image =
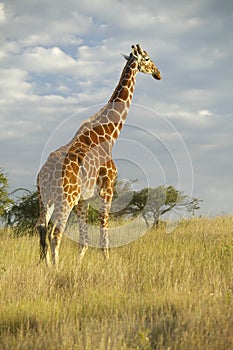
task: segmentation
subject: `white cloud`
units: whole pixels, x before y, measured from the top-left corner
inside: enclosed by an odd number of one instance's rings
[[[2,64],[6,63],[6,64],[8,63],[9,55],[15,54],[20,52],[19,51],[20,49],[18,43],[14,41],[7,41],[1,40],[0,53],[0,61]]]
[[[0,23],[5,21],[6,17],[5,12],[5,7],[4,3],[1,2],[0,5]]]
[[[26,49],[23,54],[17,57],[14,57],[14,61],[17,65],[26,68],[29,72],[42,74],[45,73],[50,73],[48,74],[60,72],[64,74],[69,73],[74,73],[75,68],[78,64],[74,59],[62,51],[60,48],[56,47],[47,48],[41,47],[36,47],[34,48]]]
[[[2,33],[6,35],[10,38],[19,42],[22,47],[53,45],[63,44],[64,45],[78,45],[83,41],[79,36],[84,34],[89,31],[92,26],[92,21],[91,17],[87,18],[76,11],[68,4],[62,8],[57,2],[54,8],[54,3],[41,1],[40,4],[23,0],[21,2],[13,1],[7,4],[5,11],[6,15],[5,14],[6,19],[3,24],[1,29]]]
[[[208,117],[211,116],[209,117],[213,116],[213,112],[212,114],[209,110],[203,109],[205,110],[199,110],[198,113],[199,115],[205,117],[206,116]]]
[[[30,95],[32,91],[32,85],[26,81],[29,77],[28,73],[26,71],[19,69],[10,68],[8,69],[0,70],[0,102],[4,104],[4,103],[8,103],[14,101],[16,101],[22,99],[27,99]]]
[[[186,125],[194,126],[195,125],[204,128],[208,127],[214,124],[216,117],[212,112],[206,109],[195,110],[194,108],[186,109],[185,110],[183,106],[179,106],[178,105],[174,106],[170,106],[169,111],[164,111],[165,114],[172,120],[178,120],[181,122],[185,122]]]

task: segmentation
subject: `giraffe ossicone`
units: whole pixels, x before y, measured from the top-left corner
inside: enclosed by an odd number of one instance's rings
[[[160,80],[162,75],[145,50],[138,44],[132,47],[132,51],[129,56],[124,56],[127,61],[124,67],[118,84],[107,104],[98,112],[82,124],[70,142],[51,153],[39,173],[37,179],[37,184],[39,196],[40,214],[36,226],[40,236],[40,256],[41,260],[45,259],[48,266],[50,262],[47,235],[49,240],[53,264],[58,264],[60,242],[70,213],[73,208],[77,215],[79,226],[79,242],[80,248],[79,257],[83,257],[88,247],[88,201],[93,197],[95,187],[97,186],[100,199],[100,246],[105,257],[109,258],[108,222],[113,194],[113,189],[117,171],[116,167],[112,158],[112,148],[125,122],[132,99],[135,85],[136,76],[138,72],[152,75],[155,79]],[[52,216],[52,229],[48,231],[48,225]]]

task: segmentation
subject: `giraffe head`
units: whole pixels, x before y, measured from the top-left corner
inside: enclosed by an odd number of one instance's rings
[[[160,80],[162,79],[160,72],[153,61],[150,58],[147,52],[143,50],[139,44],[136,45],[132,45],[132,52],[129,57],[124,55],[124,56],[127,60],[131,58],[132,58],[138,62],[138,70],[146,74],[151,74],[155,79]]]

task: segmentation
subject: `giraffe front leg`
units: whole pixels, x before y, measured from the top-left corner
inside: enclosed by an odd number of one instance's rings
[[[117,172],[117,169],[112,159],[110,159],[100,168],[99,177],[97,183],[99,187],[100,203],[100,246],[102,250],[104,256],[107,260],[109,257],[109,243],[108,230],[109,214],[111,206],[113,195],[114,184]]]
[[[86,201],[82,200],[80,200],[78,204],[78,205],[75,206],[74,210],[76,214],[78,219],[79,231],[79,259],[82,260],[88,248],[89,243],[88,232],[88,211],[89,205]]]
[[[111,202],[108,197],[107,198],[103,198],[101,199],[100,216],[100,246],[102,250],[104,256],[107,260],[109,257],[109,244],[108,229],[109,213],[111,205]]]

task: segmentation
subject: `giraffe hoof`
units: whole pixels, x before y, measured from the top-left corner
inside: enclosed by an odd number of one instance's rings
[[[83,258],[85,254],[88,249],[88,246],[86,245],[81,245],[80,247],[79,256],[79,260],[80,262]]]
[[[103,248],[102,251],[105,259],[109,259],[109,253],[108,248]]]

